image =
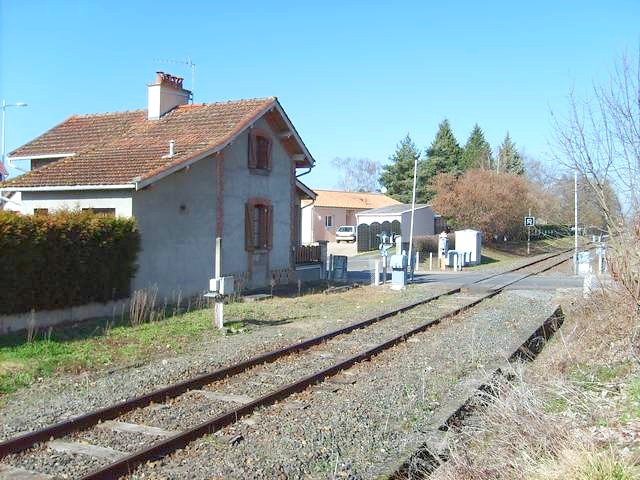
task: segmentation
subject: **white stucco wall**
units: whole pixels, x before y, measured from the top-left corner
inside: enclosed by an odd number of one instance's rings
[[[414,219],[414,236],[430,235],[434,234],[434,214],[430,207],[427,207],[415,210]],[[401,228],[401,235],[405,238],[409,238],[410,233],[411,211],[402,213]]]
[[[386,221],[391,222],[396,221],[401,221],[401,214],[393,215],[390,214],[386,215],[371,215],[357,214],[357,224],[365,224],[370,225],[375,222],[382,223]]]
[[[157,286],[160,300],[166,298],[170,301],[179,294],[183,297],[195,295],[208,289],[209,279],[214,276],[215,231],[216,213],[216,159],[208,157],[185,169],[168,176],[146,188],[135,192],[133,196],[133,214],[136,219],[141,235],[141,251],[138,259],[139,269],[133,284],[134,290]]]
[[[314,214],[312,204],[307,206],[303,206],[301,210],[301,244],[308,244],[314,242],[313,235],[313,218]]]
[[[217,163],[221,157],[209,157],[198,162],[189,169],[173,174],[133,195],[133,213],[138,222],[142,239],[142,250],[139,260],[140,268],[134,283],[134,288],[143,288],[156,284],[161,298],[172,298],[179,292],[184,296],[196,295],[207,289],[209,279],[214,276],[217,199]],[[268,256],[268,270],[290,268],[292,186],[291,179],[292,161],[275,137],[272,149],[272,169],[269,175],[250,174],[247,164],[248,132],[245,132],[222,152],[223,174],[222,275],[246,273],[249,267],[249,254],[245,249],[245,204],[252,197],[268,198],[273,206],[273,247]],[[270,133],[268,124],[261,119],[255,126]],[[269,284],[266,275],[261,285]]]
[[[245,214],[245,204],[251,197],[261,197],[269,199],[273,207],[274,222],[273,227],[273,247],[268,256],[269,270],[290,268],[291,226],[291,211],[292,193],[295,194],[295,182],[292,182],[293,166],[291,159],[280,143],[274,136],[268,124],[263,118],[256,122],[255,127],[272,134],[272,167],[269,174],[250,174],[247,164],[247,155],[249,132],[245,130],[224,152],[224,198],[223,251],[222,270],[228,273],[237,273],[239,269],[246,272],[248,264],[248,254],[245,250],[244,230]]]
[[[14,209],[24,214],[33,214],[35,208],[45,208],[51,211],[61,209],[104,208],[116,208],[116,216],[130,217],[132,214],[132,198],[133,190],[89,190],[83,191],[80,190],[76,191],[65,191],[33,192],[27,191],[21,192],[19,202],[23,205],[19,206],[12,204],[11,209]]]

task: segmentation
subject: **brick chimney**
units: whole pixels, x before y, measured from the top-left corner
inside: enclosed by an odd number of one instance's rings
[[[148,120],[156,120],[176,106],[187,104],[191,96],[191,92],[183,88],[183,78],[173,76],[163,72],[157,72],[156,79],[154,83],[148,85]]]

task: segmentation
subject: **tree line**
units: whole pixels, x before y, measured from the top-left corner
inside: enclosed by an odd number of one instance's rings
[[[429,147],[422,154],[408,133],[398,144],[396,150],[390,158],[390,163],[382,168],[379,182],[385,188],[388,195],[401,202],[407,203],[411,202],[413,184],[414,162],[418,160],[416,199],[417,203],[426,203],[432,200],[436,194],[435,183],[437,176],[441,174],[450,174],[457,177],[469,170],[475,169],[492,170],[498,173],[524,174],[525,170],[524,160],[508,132],[495,157],[481,127],[476,123],[464,147],[460,147],[448,120],[444,119],[440,124],[435,138]]]

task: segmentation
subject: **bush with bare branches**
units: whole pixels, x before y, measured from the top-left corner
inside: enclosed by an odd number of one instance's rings
[[[505,236],[509,238],[519,237],[523,233],[522,222],[534,200],[530,198],[528,181],[521,175],[505,173],[500,174],[489,170],[469,170],[459,177],[449,174],[441,174],[435,178],[434,187],[436,194],[432,202],[433,209],[449,219],[452,226],[459,228],[473,228],[481,231],[486,241]]]

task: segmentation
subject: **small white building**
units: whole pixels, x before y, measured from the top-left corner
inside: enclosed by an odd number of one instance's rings
[[[482,235],[480,231],[469,229],[465,229],[463,230],[455,231],[455,250],[465,255],[465,265],[479,265],[481,262],[481,243]]]
[[[410,234],[411,216],[411,204],[397,204],[369,210],[356,214],[358,226],[363,225],[372,225],[376,223],[381,225],[386,222],[392,223],[395,221],[400,222],[400,233],[403,238],[408,239]],[[417,204],[415,208],[414,219],[414,228],[413,232],[414,236],[431,235],[435,233],[435,216],[430,206],[423,204]]]

